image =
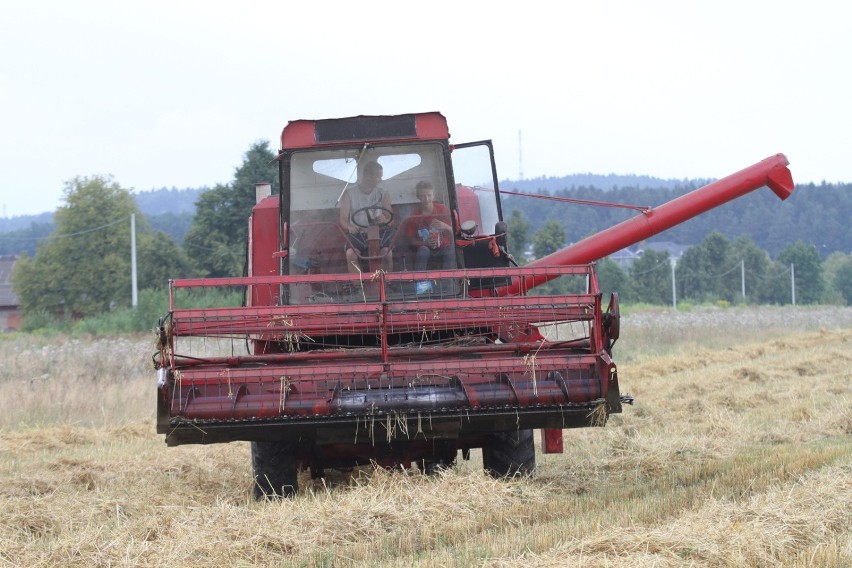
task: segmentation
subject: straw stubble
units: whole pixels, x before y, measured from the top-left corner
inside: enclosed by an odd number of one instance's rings
[[[169,448],[154,432],[154,377],[149,365],[150,338],[75,339],[14,336],[0,341],[0,354],[7,363],[0,374],[0,566],[288,566],[776,566],[846,566],[852,564],[852,385],[852,310],[836,309],[833,321],[819,308],[792,312],[723,310],[686,315],[666,311],[626,318],[616,351],[621,387],[638,401],[602,428],[565,430],[565,454],[537,455],[538,471],[534,479],[494,480],[483,473],[480,455],[429,478],[413,472],[364,468],[314,481],[303,473],[299,497],[279,503],[253,502],[247,443]],[[666,342],[653,344],[643,333]]]

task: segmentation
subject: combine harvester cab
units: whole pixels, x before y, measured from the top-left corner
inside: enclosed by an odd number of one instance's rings
[[[255,497],[294,494],[300,468],[319,478],[326,468],[345,468],[374,462],[386,466],[421,467],[425,472],[450,465],[481,447],[485,469],[496,477],[532,473],[535,466],[534,429],[541,429],[545,453],[562,452],[562,429],[602,425],[631,398],[620,395],[612,348],[619,334],[618,300],[614,294],[604,307],[593,264],[596,260],[766,184],[784,200],[793,190],[792,178],[780,154],[526,266],[518,268],[508,251],[491,141],[451,145],[446,119],[438,113],[291,121],[283,130],[279,157],[281,186],[278,196],[262,185],[250,220],[246,277],[174,280],[170,286],[170,313],[162,320],[158,356],[158,430],[170,445],[251,441]],[[212,308],[189,308],[195,295],[209,288],[232,291],[233,303]]]

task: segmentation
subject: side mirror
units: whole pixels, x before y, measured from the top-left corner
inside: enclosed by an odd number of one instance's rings
[[[508,227],[507,223],[501,221],[495,224],[495,236],[498,246],[503,248],[505,250],[507,247],[507,239]]]

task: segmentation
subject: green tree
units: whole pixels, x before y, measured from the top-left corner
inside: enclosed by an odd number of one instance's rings
[[[826,301],[832,303],[838,303],[848,305],[852,305],[852,256],[843,253],[838,251],[833,253],[826,258],[823,264],[826,282],[830,288],[827,292],[826,297]]]
[[[758,292],[771,265],[771,260],[767,252],[760,248],[748,235],[742,235],[732,241],[729,250],[726,266],[734,266],[738,265],[744,268],[745,278],[746,301],[756,302],[758,296]],[[726,281],[726,299],[733,302],[738,301],[743,301],[742,294],[742,271],[735,271]]]
[[[565,232],[561,224],[556,221],[552,220],[545,223],[542,228],[535,233],[533,237],[533,251],[535,256],[539,259],[544,257],[563,248],[565,241]]]
[[[529,242],[529,235],[531,224],[523,215],[519,209],[513,209],[507,224],[508,226],[508,247],[519,262],[523,262],[526,249]]]
[[[731,300],[730,287],[725,285],[725,278],[733,274],[739,264],[729,266],[729,241],[720,233],[714,231],[703,240],[699,245],[689,248],[678,262],[676,275],[678,295],[683,298],[687,298],[699,301],[713,300],[722,298]]]
[[[847,305],[852,305],[852,256],[847,255],[841,264],[833,274],[832,283],[834,289],[840,294]]]
[[[816,304],[823,298],[825,291],[825,280],[823,274],[823,268],[819,254],[813,245],[808,245],[799,240],[784,248],[771,268],[760,291],[760,298],[763,302],[779,304],[792,303],[791,277],[791,266],[795,276],[795,295],[797,304]]]
[[[758,290],[758,299],[759,303],[765,303],[782,305],[791,303],[790,265],[775,260],[771,265],[767,271],[766,275]]]
[[[803,304],[814,304],[819,303],[823,296],[825,289],[825,283],[823,273],[823,268],[820,256],[815,247],[799,240],[783,249],[779,255],[778,259],[783,265],[793,266],[796,290],[796,302]]]
[[[196,213],[192,224],[184,239],[184,246],[190,257],[194,259],[197,272],[205,277],[234,276],[243,274],[246,250],[247,221],[255,204],[255,183],[270,182],[278,188],[278,171],[275,156],[269,149],[269,141],[257,141],[250,146],[240,167],[236,169],[234,180],[226,185],[220,184],[201,194],[196,204]]]
[[[196,273],[201,276],[233,276],[242,274],[245,259],[244,244],[240,246],[246,236],[245,219],[239,224],[235,222],[233,212],[238,209],[233,203],[234,193],[230,186],[220,184],[201,194],[196,203],[196,214],[192,225],[185,236],[183,246],[192,260]],[[243,237],[237,241],[237,236]]]
[[[66,183],[63,197],[65,204],[58,209],[54,217],[56,229],[50,238],[39,246],[34,257],[24,257],[16,265],[13,275],[13,285],[20,299],[24,312],[44,311],[65,316],[86,316],[106,311],[113,307],[129,304],[131,299],[130,266],[130,215],[135,213],[140,225],[144,226],[144,219],[138,211],[131,193],[107,177],[95,176],[91,178],[78,177]]]
[[[634,261],[629,270],[631,285],[635,301],[656,304],[670,304],[672,292],[671,285],[671,273],[669,253],[665,251],[644,250],[639,258]]]
[[[139,289],[162,289],[167,286],[169,279],[191,276],[191,263],[184,250],[177,246],[170,236],[161,231],[143,233],[137,236],[137,245],[138,285]]]
[[[597,263],[596,271],[598,276],[599,284],[605,305],[609,297],[612,292],[617,292],[622,301],[631,301],[632,296],[632,292],[628,275],[620,268],[616,262],[607,257]]]

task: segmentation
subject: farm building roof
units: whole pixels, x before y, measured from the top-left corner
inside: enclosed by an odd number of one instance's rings
[[[12,270],[17,260],[17,256],[0,256],[0,308],[15,307],[19,306],[19,300],[12,288],[11,278]]]

